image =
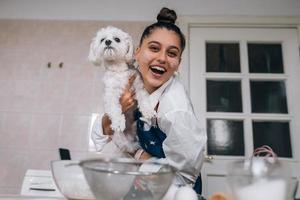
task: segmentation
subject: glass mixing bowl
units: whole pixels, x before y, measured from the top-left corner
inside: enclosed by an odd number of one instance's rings
[[[233,162],[228,165],[228,174],[227,179],[232,192],[232,200],[265,200],[269,199],[276,200],[288,200],[292,199],[291,180],[291,176],[289,167],[284,163],[276,159],[272,158],[255,157],[248,160],[241,160]]]
[[[153,161],[145,161],[145,162],[122,158],[115,159],[109,158],[99,158],[97,159],[85,160],[80,162],[79,164],[82,168],[88,183],[93,193],[97,200],[127,200],[131,199],[148,200],[160,200],[167,191],[175,175],[175,170],[169,165],[164,163]]]
[[[95,199],[85,178],[82,168],[78,165],[79,163],[78,161],[66,160],[57,160],[51,162],[51,169],[54,181],[58,188],[61,193],[68,199],[83,199],[90,200]]]

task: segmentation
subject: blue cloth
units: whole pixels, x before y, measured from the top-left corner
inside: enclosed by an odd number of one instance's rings
[[[138,110],[135,115],[137,115],[135,117],[137,121],[137,134],[139,141],[140,145],[143,149],[145,151],[153,156],[154,156],[158,158],[165,158],[165,155],[162,146],[162,144],[166,137],[166,134],[162,131],[161,131],[157,125],[155,126],[151,126],[149,130],[144,130],[144,121],[140,120],[141,114]],[[194,186],[194,190],[199,194],[203,193],[202,192],[202,183],[201,176],[200,174],[196,181]]]
[[[162,144],[166,137],[166,134],[161,131],[156,125],[156,127],[152,126],[151,127],[148,131],[144,130],[144,122],[138,118],[137,123],[137,133],[141,147],[148,153],[158,158],[165,158],[165,155],[162,146]]]

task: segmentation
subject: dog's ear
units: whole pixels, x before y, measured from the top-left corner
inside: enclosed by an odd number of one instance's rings
[[[127,64],[131,65],[133,62],[133,53],[134,49],[133,46],[133,42],[131,36],[127,35],[129,36],[126,38],[127,47],[127,51],[125,57]]]
[[[97,51],[99,47],[98,48],[99,42],[97,39],[97,37],[93,38],[93,39],[90,45],[90,49],[88,57],[89,58],[87,59],[95,65],[101,65],[101,60],[100,56],[99,56]]]

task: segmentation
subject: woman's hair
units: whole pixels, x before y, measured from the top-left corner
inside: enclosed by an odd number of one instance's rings
[[[145,28],[145,29],[141,37],[140,44],[142,44],[143,40],[151,35],[153,31],[159,28],[165,28],[168,30],[174,31],[179,37],[180,39],[180,46],[182,51],[184,50],[185,46],[185,37],[178,26],[175,25],[175,22],[177,18],[177,15],[175,11],[164,7],[165,8],[162,8],[157,16],[157,22],[152,24]]]

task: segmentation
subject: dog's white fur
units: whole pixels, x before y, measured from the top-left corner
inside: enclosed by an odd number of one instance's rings
[[[128,83],[129,78],[134,74],[137,74],[133,84],[133,87],[135,91],[139,109],[146,121],[150,121],[155,116],[155,112],[148,102],[147,98],[149,95],[144,88],[143,83],[139,75],[139,72],[135,69],[131,68],[133,61],[133,44],[131,36],[127,33],[113,26],[109,26],[99,30],[96,36],[93,40],[90,46],[89,59],[93,64],[105,67],[105,70],[103,79],[105,87],[104,102],[104,110],[111,120],[111,127],[114,131],[113,141],[122,151],[133,152],[138,148],[135,135],[135,131],[131,130],[132,131],[124,133],[126,126],[126,121],[119,101],[124,89]]]

